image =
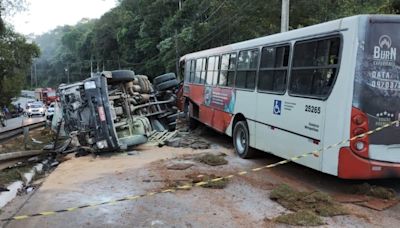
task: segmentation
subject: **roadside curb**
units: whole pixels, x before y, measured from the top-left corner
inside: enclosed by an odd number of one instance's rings
[[[43,172],[44,165],[48,162],[46,161],[41,162],[43,163],[39,163],[34,166],[29,172],[23,174],[23,180],[19,180],[12,183],[7,186],[8,191],[2,192],[0,194],[0,209],[2,208],[14,199],[17,195],[19,191],[20,190],[31,182],[35,176]]]

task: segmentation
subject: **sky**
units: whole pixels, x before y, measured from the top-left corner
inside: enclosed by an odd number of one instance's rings
[[[39,35],[51,30],[58,26],[67,25],[74,25],[83,18],[99,18],[110,9],[116,6],[116,0],[25,0],[29,3],[27,11],[17,14],[8,20],[14,27],[17,32],[27,35],[32,34]]]

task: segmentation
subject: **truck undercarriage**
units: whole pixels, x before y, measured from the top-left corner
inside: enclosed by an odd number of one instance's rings
[[[133,71],[120,70],[118,71],[106,71],[98,74],[81,82],[68,85],[61,85],[58,90],[61,106],[65,132],[71,136],[76,136],[81,146],[89,146],[98,151],[109,151],[122,150],[128,147],[138,145],[147,142],[148,138],[153,131],[175,130],[176,123],[176,119],[178,115],[178,110],[175,105],[176,99],[175,90],[178,84],[173,73],[162,75],[155,78],[155,85],[152,85],[147,77],[143,75],[135,75]]]

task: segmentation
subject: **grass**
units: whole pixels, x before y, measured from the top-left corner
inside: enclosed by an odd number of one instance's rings
[[[305,211],[300,211],[279,216],[274,219],[275,222],[281,223],[298,226],[318,226],[323,225],[325,224],[321,218],[313,212],[308,210],[303,210]]]
[[[304,221],[308,221],[311,223],[306,225],[313,226],[317,221],[314,217],[314,215],[318,217],[319,216],[328,217],[349,214],[339,203],[333,201],[333,199],[327,194],[318,191],[310,192],[306,192],[298,191],[292,188],[287,185],[280,185],[271,192],[270,197],[272,200],[276,201],[284,207],[296,213],[286,215],[281,217],[278,221],[290,221],[287,224],[295,223],[299,225],[305,223]]]
[[[367,183],[362,183],[364,184],[354,186],[350,189],[351,193],[356,194],[365,195],[381,199],[392,199],[396,198],[396,193],[394,189],[382,187],[381,186],[371,185]]]
[[[19,136],[12,139],[6,141],[2,143],[2,148],[0,149],[0,153],[12,152],[16,151],[33,150],[38,150],[43,148],[43,146],[51,142],[52,142],[54,133],[48,128],[40,128],[38,129],[30,130],[27,144],[27,148],[25,150],[24,143],[24,138],[23,136]],[[32,138],[39,141],[43,142],[42,144],[38,144],[33,142]]]
[[[0,173],[0,186],[4,186],[5,187],[9,184],[13,182],[18,180],[22,180],[22,176],[21,175],[25,173],[30,171],[32,169],[33,165],[28,165],[26,166],[20,167],[2,170]]]
[[[201,182],[206,182],[208,183],[200,186],[204,188],[218,189],[222,189],[226,187],[228,185],[229,181],[228,179],[222,179],[215,181],[210,181],[213,179],[220,178],[220,177],[213,174],[209,175],[205,174],[189,174],[185,176],[191,181],[191,184],[195,184]]]
[[[213,166],[218,166],[227,164],[228,162],[224,157],[220,155],[216,155],[208,153],[201,155],[195,159],[195,160],[208,165]]]

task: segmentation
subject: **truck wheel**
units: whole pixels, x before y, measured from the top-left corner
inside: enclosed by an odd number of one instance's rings
[[[176,79],[176,77],[175,73],[168,73],[161,75],[154,78],[153,80],[153,84],[156,85],[157,85],[164,82],[171,80]]]
[[[179,82],[175,79],[172,80],[168,80],[170,81],[163,82],[157,85],[156,86],[157,90],[160,91],[164,91],[178,86]]]
[[[234,128],[233,134],[233,138],[232,136],[235,151],[239,157],[244,158],[249,158],[253,156],[254,156],[254,151],[251,147],[250,149],[249,141],[250,143],[249,132],[248,127],[246,122],[244,121],[241,121],[237,122]]]
[[[116,71],[112,71],[112,78],[108,79],[111,82],[126,82],[130,81],[135,80],[135,73],[133,71],[127,70],[114,70]]]

